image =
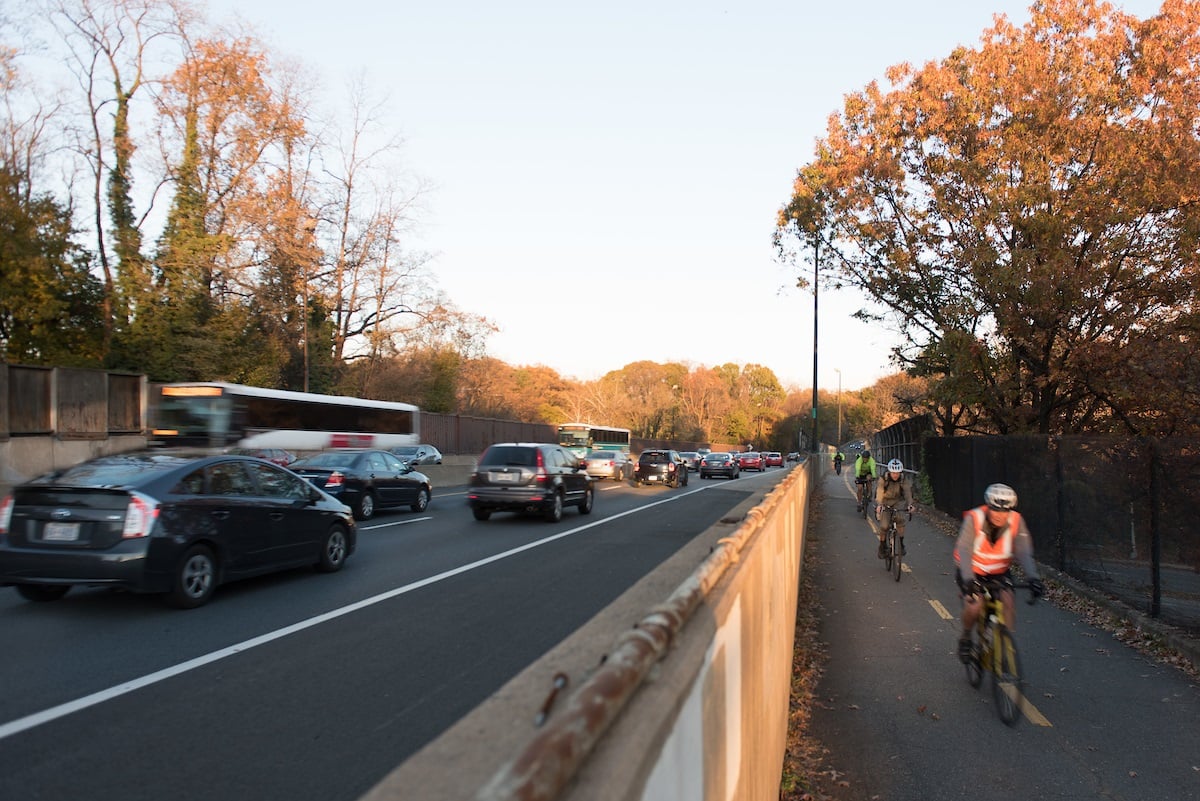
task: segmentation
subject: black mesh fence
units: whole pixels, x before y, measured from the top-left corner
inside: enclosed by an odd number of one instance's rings
[[[1029,523],[1038,560],[1054,567],[1142,611],[1193,632],[1200,633],[1200,533],[1192,526],[1190,512],[1200,501],[1200,439],[1141,439],[1073,436],[1065,437],[1012,436],[1008,437],[926,437],[923,464],[938,509],[956,516],[981,503],[985,486],[998,482],[1012,485],[1019,495],[1019,508]]]

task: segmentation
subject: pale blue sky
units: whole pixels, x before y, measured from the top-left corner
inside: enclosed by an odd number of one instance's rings
[[[490,317],[502,330],[489,341],[489,353],[513,364],[543,364],[573,378],[592,379],[635,360],[682,361],[694,365],[759,363],[771,368],[786,385],[812,388],[812,296],[794,288],[795,276],[775,261],[771,241],[776,211],[787,201],[795,170],[812,159],[814,143],[846,94],[878,79],[892,63],[938,60],[959,44],[974,45],[997,12],[1022,25],[1028,18],[1028,3],[1014,0],[868,0],[842,3],[765,0],[603,3],[451,0],[209,0],[212,18],[238,10],[277,51],[302,61],[332,93],[357,73],[390,101],[390,123],[405,140],[404,164],[434,185],[418,245],[437,254],[432,266],[440,286],[460,308]],[[849,292],[821,294],[818,385],[831,388],[858,389],[895,370],[885,361],[894,337],[849,319],[862,300]],[[1115,5],[1144,18],[1158,10],[1157,0],[1126,0]],[[687,330],[683,337],[662,325],[665,312]]]

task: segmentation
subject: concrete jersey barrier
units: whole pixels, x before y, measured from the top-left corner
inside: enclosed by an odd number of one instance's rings
[[[756,799],[777,796],[787,732],[795,616],[812,468],[806,461],[769,493],[753,495],[447,731],[399,767],[363,797],[365,801],[459,798],[577,801],[631,801],[635,799]]]

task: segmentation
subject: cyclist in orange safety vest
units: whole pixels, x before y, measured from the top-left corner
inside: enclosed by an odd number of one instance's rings
[[[1031,593],[1038,598],[1045,592],[1033,555],[1032,540],[1024,519],[1015,509],[1018,497],[1012,488],[1003,484],[992,484],[985,491],[985,505],[966,511],[955,546],[956,578],[963,596],[962,629],[958,646],[958,657],[965,663],[970,657],[970,632],[982,611],[983,602],[978,582],[984,578],[1001,580],[1002,586],[999,595],[1005,609],[1006,622],[1010,630],[1015,628],[1016,619],[1010,567],[1015,557],[1029,581]]]

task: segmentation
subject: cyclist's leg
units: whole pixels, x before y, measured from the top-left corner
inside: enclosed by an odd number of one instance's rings
[[[885,556],[888,545],[886,541],[890,525],[893,512],[887,509],[881,509],[881,514],[879,520],[878,539],[879,537],[878,549],[878,553],[881,558]]]
[[[1015,594],[1012,588],[1007,586],[993,591],[1001,601],[1004,609],[1006,627],[1010,633],[1015,630],[1016,617],[1015,612]]]
[[[900,510],[891,513],[895,515],[895,520],[897,531],[898,543],[897,547],[900,555],[906,555],[906,549],[904,544],[905,540],[905,530],[907,519],[907,514],[901,514]]]
[[[960,635],[958,651],[960,659],[965,662],[969,657],[971,634],[975,627],[983,610],[983,600],[982,595],[977,594],[972,596],[964,596],[961,618],[962,629]]]

